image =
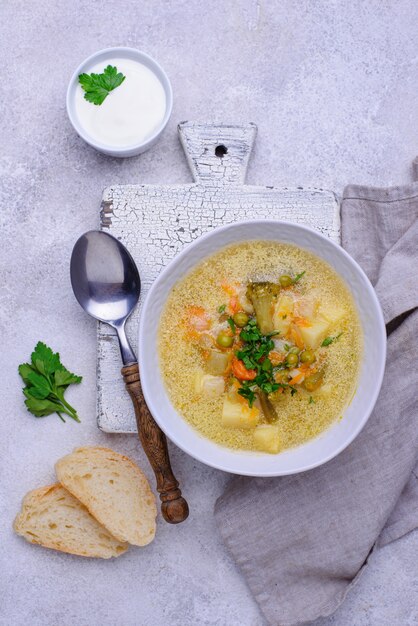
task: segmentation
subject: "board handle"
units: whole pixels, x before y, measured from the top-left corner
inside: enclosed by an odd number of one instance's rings
[[[125,385],[134,405],[139,437],[144,450],[155,474],[158,490],[162,504],[161,509],[163,517],[168,523],[175,524],[182,522],[189,516],[188,502],[183,498],[176,479],[172,470],[169,457],[166,437],[151,415],[143,396],[140,380],[138,362],[123,367],[121,371],[124,379]]]
[[[257,132],[257,126],[253,123],[241,125],[201,124],[193,122],[183,122],[178,125],[179,137],[184,149],[189,166],[196,182],[205,185],[216,186],[225,185],[244,184],[248,163]]]

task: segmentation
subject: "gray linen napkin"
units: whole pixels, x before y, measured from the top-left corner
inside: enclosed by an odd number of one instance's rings
[[[386,370],[381,393],[372,416],[356,440],[340,455],[323,466],[302,474],[272,479],[234,477],[215,505],[216,521],[224,541],[242,572],[256,600],[269,623],[275,626],[296,626],[333,613],[344,599],[351,586],[357,581],[373,548],[393,541],[418,526],[418,369],[417,365],[418,343],[418,304],[418,182],[407,186],[384,189],[350,186],[345,189],[342,202],[342,244],[361,265],[374,285],[383,309],[388,332],[388,350]]]

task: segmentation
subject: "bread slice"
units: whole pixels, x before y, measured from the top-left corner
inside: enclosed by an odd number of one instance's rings
[[[155,536],[156,524],[155,520],[157,513],[155,499],[146,477],[134,462],[110,449],[99,447],[81,447],[59,460],[55,466],[58,479],[75,497],[83,503],[94,517],[109,530],[112,535],[121,541],[126,541],[134,545],[143,546],[151,542]]]
[[[87,509],[60,484],[55,484],[31,491],[24,498],[21,511],[17,516],[14,522],[14,530],[31,543],[80,556],[104,558],[118,557],[127,550],[128,545],[117,540],[89,513]]]

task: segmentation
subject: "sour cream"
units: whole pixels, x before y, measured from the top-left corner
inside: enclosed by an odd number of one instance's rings
[[[107,65],[116,66],[118,72],[122,72],[126,78],[121,85],[109,93],[102,105],[95,105],[85,100],[84,91],[80,85],[77,86],[75,96],[75,113],[81,126],[86,134],[95,142],[117,148],[129,148],[147,140],[160,128],[166,113],[167,105],[165,90],[161,82],[154,72],[141,62],[126,58],[115,58],[93,65],[83,71],[87,73],[102,73]]]

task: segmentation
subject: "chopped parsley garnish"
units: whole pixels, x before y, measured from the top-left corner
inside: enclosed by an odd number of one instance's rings
[[[315,402],[315,401],[311,395],[309,398],[309,404],[314,404]]]
[[[323,341],[321,345],[322,347],[326,347],[333,343],[334,342],[339,339],[339,337],[344,333],[340,332],[338,335],[331,337],[333,336],[326,337]]]
[[[225,312],[226,308],[226,304],[224,304],[220,306],[219,305],[218,310],[217,308],[219,314],[221,314]]]
[[[293,284],[297,283],[304,275],[307,272],[305,271],[304,271],[299,274],[297,274],[293,280]]]
[[[256,389],[256,387],[252,381],[242,381],[241,385],[243,385],[238,389],[238,393],[243,397],[247,399],[249,405],[251,409],[256,398],[255,387]]]
[[[227,322],[230,327],[232,332],[235,333],[236,326],[235,325],[234,321],[231,317],[227,319]]]
[[[242,361],[248,370],[255,370],[256,376],[252,381],[242,381],[238,393],[248,400],[250,408],[255,400],[257,390],[263,391],[267,395],[276,391],[281,387],[285,387],[285,385],[276,382],[274,378],[274,372],[282,367],[275,367],[267,356],[274,347],[274,343],[271,337],[279,334],[278,330],[264,335],[260,330],[256,323],[255,319],[250,319],[248,323],[242,330],[240,334],[240,339],[245,342],[243,347],[236,352],[236,357]]]
[[[126,77],[114,66],[108,65],[101,74],[92,73],[88,74],[84,73],[79,75],[79,82],[83,90],[85,91],[84,98],[95,105],[101,105],[109,94],[109,93],[122,84]]]

